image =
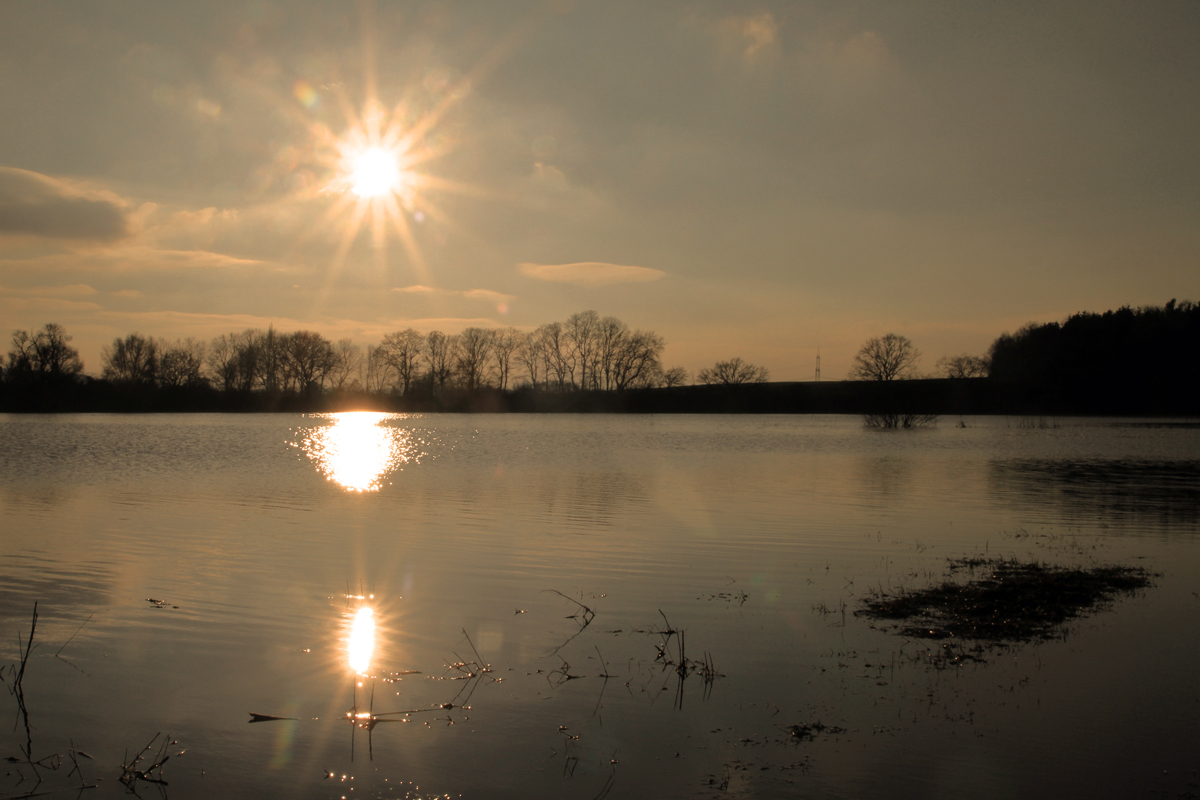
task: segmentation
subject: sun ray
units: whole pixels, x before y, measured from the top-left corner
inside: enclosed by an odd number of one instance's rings
[[[290,187],[288,202],[324,204],[316,225],[308,226],[295,237],[297,250],[324,235],[333,251],[314,303],[324,306],[347,269],[359,259],[373,260],[382,278],[390,269],[389,248],[396,242],[414,276],[423,283],[430,282],[429,266],[421,244],[430,225],[457,230],[449,215],[430,198],[431,193],[487,198],[498,195],[479,186],[430,174],[431,165],[456,149],[456,141],[439,136],[439,127],[491,72],[508,57],[542,19],[552,15],[543,10],[519,21],[468,71],[447,85],[428,90],[417,78],[400,87],[400,99],[384,102],[379,94],[386,89],[375,64],[379,46],[371,0],[360,6],[362,70],[357,92],[334,65],[308,89],[315,97],[318,90],[326,99],[324,114],[335,113],[338,123],[314,117],[318,105],[303,100],[292,85],[286,93],[246,76],[244,83],[289,120],[304,137],[291,144],[283,157],[292,160],[264,176],[266,180],[287,180],[302,169],[310,171],[316,180]]]

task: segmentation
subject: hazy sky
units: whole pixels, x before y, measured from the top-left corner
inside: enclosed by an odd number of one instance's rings
[[[91,373],[99,373],[101,345],[132,331],[174,339],[274,325],[369,343],[400,327],[456,332],[469,325],[534,327],[589,308],[666,337],[665,365],[698,369],[734,355],[767,366],[777,380],[811,380],[818,345],[825,379],[842,378],[863,339],[892,331],[909,336],[924,352],[924,370],[945,354],[983,351],[1000,332],[1082,311],[1200,298],[1200,4],[1194,2],[696,2],[596,0],[477,2],[68,2],[8,0],[0,5],[0,325],[5,333],[54,321],[66,326]],[[391,213],[353,191],[354,137],[390,129],[405,166]]]

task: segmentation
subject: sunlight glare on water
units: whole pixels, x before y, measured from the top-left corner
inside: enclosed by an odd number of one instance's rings
[[[344,412],[328,415],[334,424],[313,429],[307,432],[300,445],[308,457],[326,477],[352,492],[371,492],[380,490],[383,478],[413,458],[413,444],[408,431],[383,425],[384,421],[397,415],[377,412]]]
[[[375,623],[373,609],[364,606],[357,611],[352,622],[347,648],[349,666],[357,674],[365,674],[369,669],[375,646]]]

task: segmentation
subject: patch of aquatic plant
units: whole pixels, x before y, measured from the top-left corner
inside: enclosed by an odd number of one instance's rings
[[[966,639],[998,644],[1055,638],[1063,623],[1099,608],[1121,594],[1127,594],[1151,586],[1152,574],[1141,568],[1120,566],[1099,566],[1088,568],[1073,568],[998,558],[975,557],[951,560],[946,581],[921,590],[875,591],[865,599],[856,614],[875,620],[899,622],[894,628],[904,636],[927,639]],[[964,573],[969,577],[965,582],[957,577]]]

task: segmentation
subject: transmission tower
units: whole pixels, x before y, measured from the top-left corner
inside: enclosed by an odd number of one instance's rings
[[[818,347],[816,358],[815,380],[818,382],[821,380],[821,359],[820,352]]]

